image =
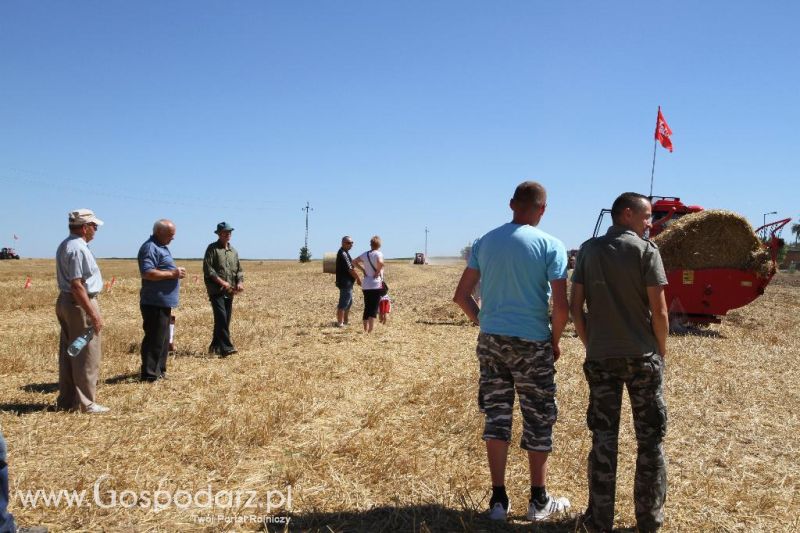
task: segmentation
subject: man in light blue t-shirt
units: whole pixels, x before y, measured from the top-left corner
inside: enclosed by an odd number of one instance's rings
[[[545,488],[547,456],[552,449],[552,428],[557,416],[554,361],[560,356],[559,340],[568,317],[568,307],[566,295],[567,257],[564,245],[559,240],[536,228],[546,208],[546,191],[538,182],[526,181],[518,186],[510,203],[513,220],[489,232],[473,244],[471,257],[455,292],[454,300],[474,323],[480,326],[477,351],[480,366],[479,407],[485,415],[484,433],[492,485],[489,519],[505,520],[511,508],[505,489],[505,467],[510,439],[515,389],[519,398],[523,419],[522,448],[528,451],[530,469],[531,493],[527,514],[528,520],[540,520],[569,509],[568,499],[551,497]],[[480,310],[471,293],[479,280],[481,284],[481,305]],[[552,330],[548,306],[552,295]]]

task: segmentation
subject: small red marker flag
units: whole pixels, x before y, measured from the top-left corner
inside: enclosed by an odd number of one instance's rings
[[[659,105],[657,117],[657,123],[655,131],[655,140],[659,141],[662,147],[666,148],[669,152],[673,152],[673,148],[670,136],[672,135],[672,131],[666,122]]]
[[[29,275],[26,279],[24,287],[24,289],[28,289],[30,288],[32,284],[30,276]]]

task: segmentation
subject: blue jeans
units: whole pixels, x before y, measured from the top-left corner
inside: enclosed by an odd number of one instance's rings
[[[2,431],[0,431],[0,533],[14,533],[16,529],[15,523],[12,515],[8,512],[9,494],[9,487],[8,472],[6,460],[6,443],[3,436]]]
[[[337,308],[343,310],[349,310],[352,304],[353,286],[347,287],[339,287],[339,300]]]

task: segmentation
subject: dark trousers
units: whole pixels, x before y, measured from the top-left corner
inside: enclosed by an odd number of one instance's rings
[[[8,472],[6,460],[6,444],[2,433],[0,430],[0,533],[6,533],[16,531],[15,523],[12,515],[8,512],[9,494],[9,487]]]
[[[222,294],[209,297],[214,317],[214,324],[213,337],[210,346],[210,350],[216,350],[222,353],[233,349],[229,328],[232,314],[232,307],[233,297]]]
[[[588,456],[589,501],[585,522],[597,529],[610,531],[613,527],[616,480],[618,435],[623,387],[627,387],[638,447],[634,483],[634,497],[636,521],[639,531],[655,531],[663,524],[667,485],[667,476],[663,442],[667,427],[667,415],[662,388],[664,363],[659,355],[654,354],[641,358],[624,357],[601,360],[587,360],[584,365],[584,371],[589,387],[589,406],[587,412],[587,424],[592,434],[592,448]]]
[[[169,331],[171,308],[146,305],[140,305],[143,322],[144,337],[142,342],[141,351],[142,362],[141,371],[141,380],[154,381],[166,373],[166,365],[169,346]]]
[[[377,318],[380,299],[382,295],[382,289],[363,289],[364,305],[363,320],[367,320],[369,318]]]

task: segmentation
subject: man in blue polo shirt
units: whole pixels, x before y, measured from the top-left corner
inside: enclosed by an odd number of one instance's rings
[[[528,181],[518,185],[510,202],[513,220],[489,232],[473,244],[471,257],[456,290],[454,300],[480,329],[477,352],[480,367],[479,406],[485,417],[484,433],[492,485],[489,519],[505,520],[511,508],[505,488],[505,469],[510,438],[515,390],[519,398],[523,419],[521,447],[528,452],[531,492],[527,515],[529,521],[541,520],[568,509],[571,503],[565,498],[556,498],[548,494],[545,486],[547,457],[552,448],[552,428],[557,416],[554,361],[560,356],[559,340],[568,317],[566,292],[567,260],[565,247],[559,240],[536,228],[545,211],[546,191],[539,183]],[[473,288],[481,281],[481,309],[472,296]],[[553,304],[551,328],[548,306],[551,296]]]
[[[141,348],[141,381],[153,382],[166,377],[166,363],[169,346],[169,330],[171,309],[178,306],[179,288],[179,280],[184,278],[186,273],[185,269],[176,265],[167,246],[174,238],[176,231],[174,223],[166,219],[160,219],[153,225],[153,234],[141,247],[138,254],[138,263],[142,281],[140,296],[140,308],[143,319],[144,336]]]

